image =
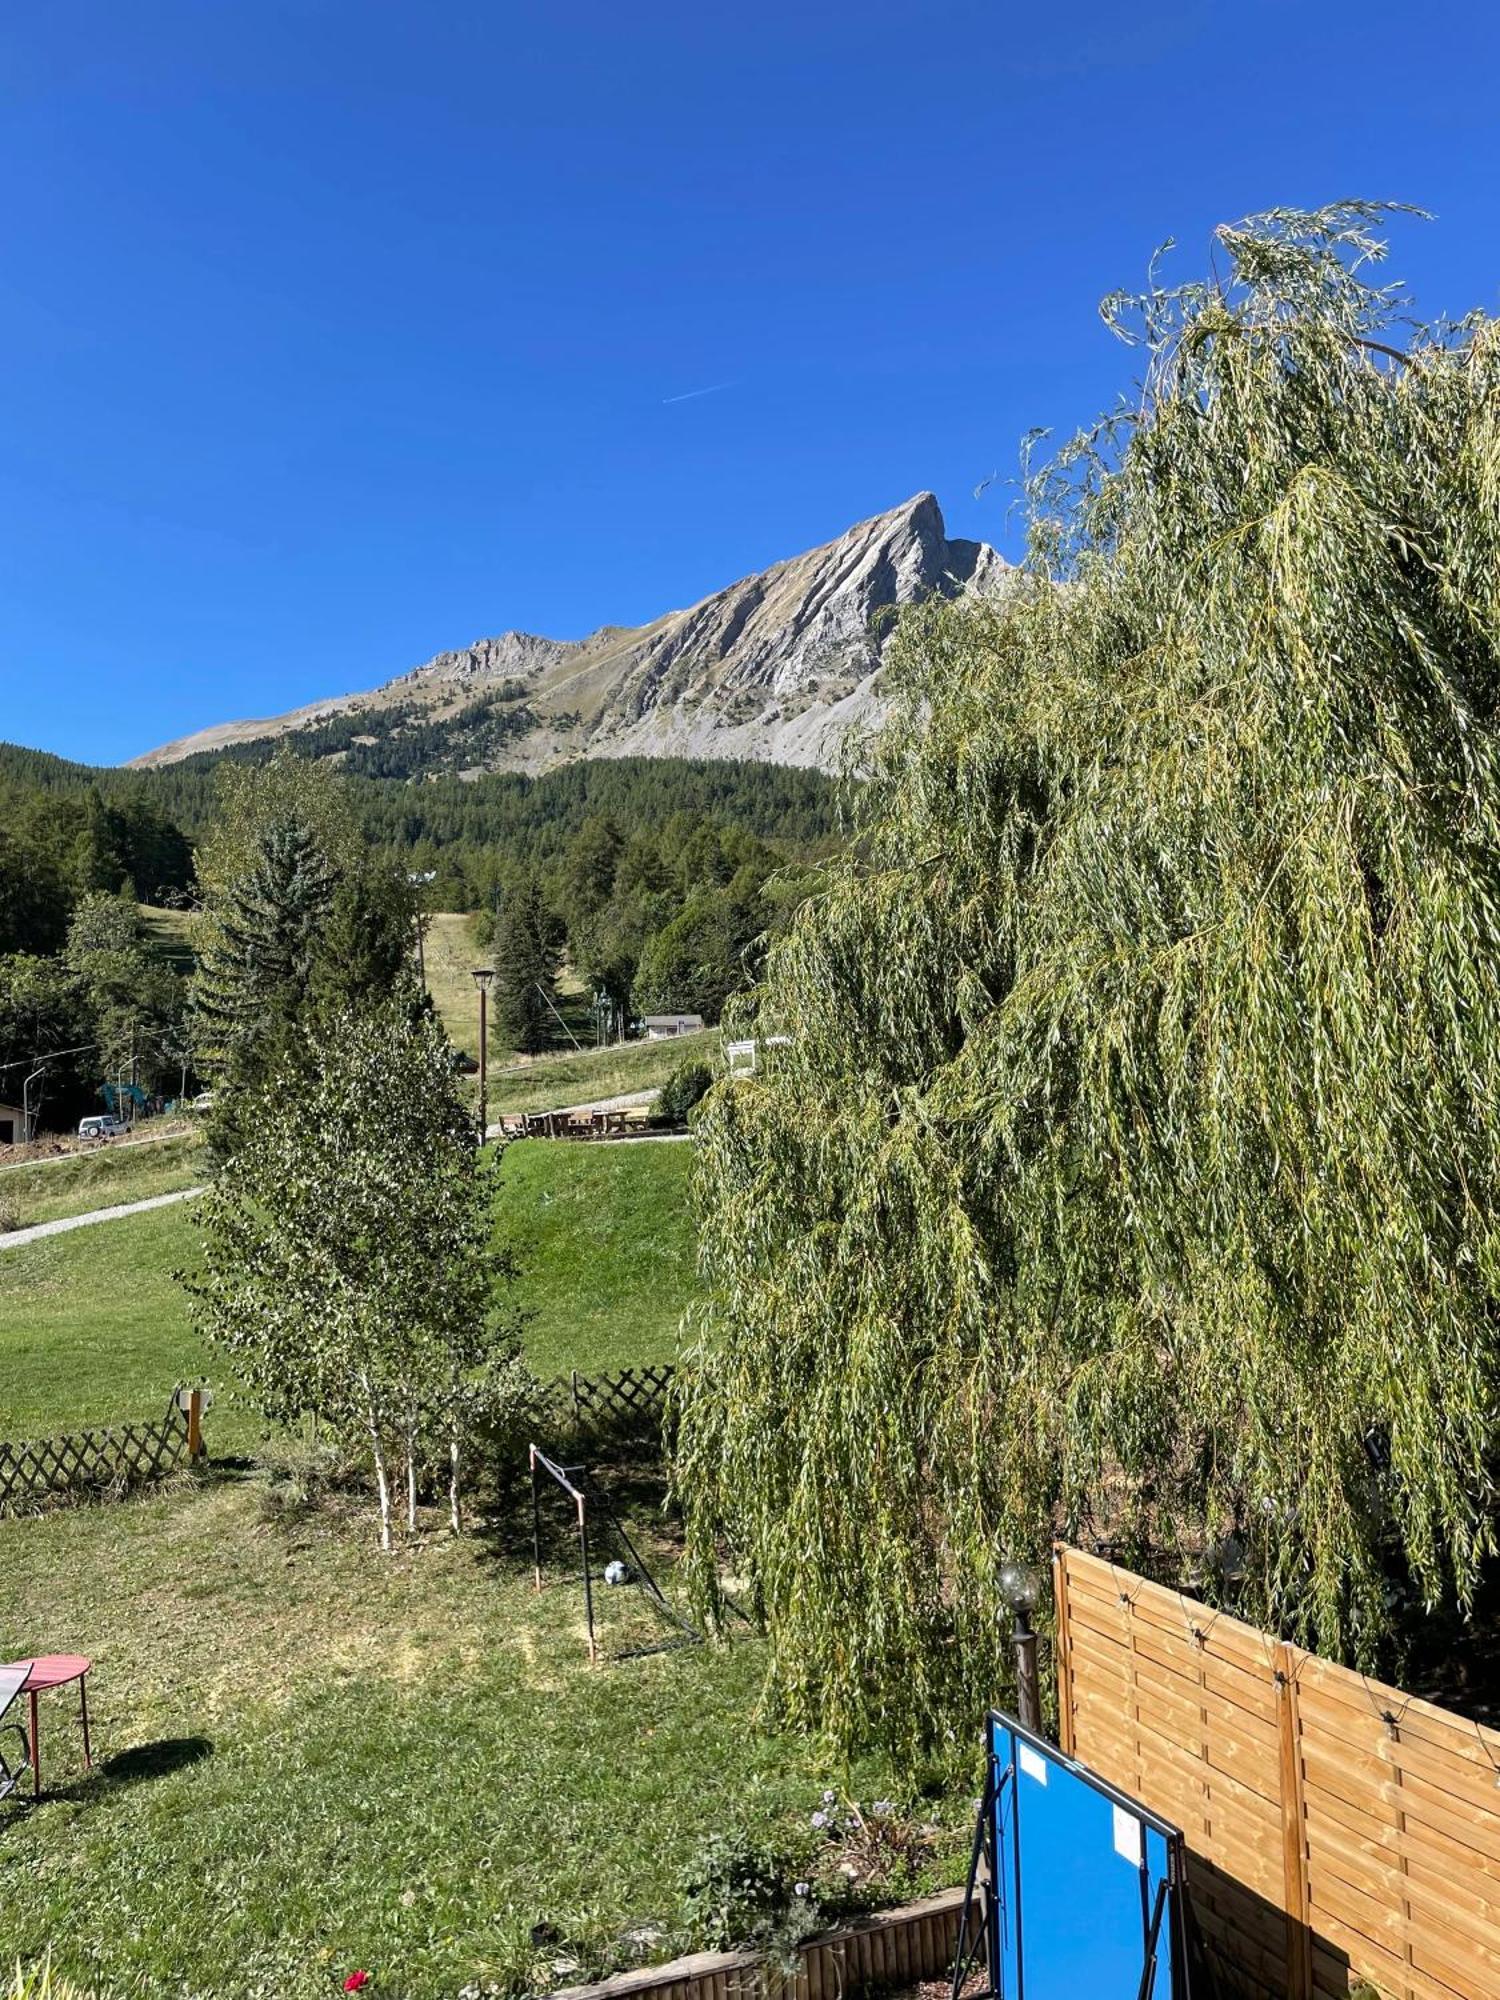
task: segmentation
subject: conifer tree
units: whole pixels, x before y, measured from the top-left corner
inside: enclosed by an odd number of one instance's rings
[[[495,929],[495,1030],[498,1041],[523,1053],[536,1053],[547,1046],[553,1017],[549,1003],[554,992],[559,963],[558,926],[535,876],[522,877],[505,897]]]

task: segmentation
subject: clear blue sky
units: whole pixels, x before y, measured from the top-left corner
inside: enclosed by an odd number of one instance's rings
[[[973,495],[1033,424],[1069,428],[1112,401],[1133,365],[1096,319],[1099,295],[1138,278],[1155,243],[1176,235],[1183,274],[1202,266],[1213,225],[1261,208],[1359,194],[1415,201],[1438,220],[1398,226],[1392,263],[1430,312],[1500,307],[1500,25],[1486,6],[1091,0],[1069,6],[639,0],[425,0],[51,0],[8,9],[0,46],[0,737],[112,762],[197,726],[372,684],[447,647],[514,626],[563,637],[655,616],[930,486],[955,531],[1014,546],[1002,487]]]

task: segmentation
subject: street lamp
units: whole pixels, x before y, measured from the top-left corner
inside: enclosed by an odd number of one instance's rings
[[[1003,1562],[999,1575],[1000,1594],[1012,1610],[1014,1620],[1012,1638],[1015,1657],[1018,1715],[1023,1727],[1040,1734],[1042,1723],[1037,1657],[1037,1638],[1031,1615],[1041,1594],[1041,1576],[1035,1566],[1013,1558]]]
[[[481,1144],[487,1136],[487,996],[494,978],[494,967],[477,967],[472,969],[472,976],[479,993],[479,1099]]]

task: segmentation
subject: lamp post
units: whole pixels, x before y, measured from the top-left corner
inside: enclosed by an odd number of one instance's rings
[[[1014,1620],[1012,1638],[1015,1659],[1018,1716],[1023,1727],[1040,1734],[1042,1723],[1037,1654],[1037,1637],[1031,1615],[1040,1595],[1041,1581],[1036,1566],[1012,1559],[1003,1563],[999,1577],[1001,1594],[1011,1608]]]
[[[476,967],[471,970],[479,995],[479,1099],[481,1144],[487,1136],[487,998],[494,976],[494,967]]]

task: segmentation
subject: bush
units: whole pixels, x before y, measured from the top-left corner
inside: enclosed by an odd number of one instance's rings
[[[678,1065],[662,1087],[655,1102],[654,1115],[660,1121],[673,1124],[687,1124],[691,1113],[712,1086],[713,1076],[708,1066],[700,1060],[690,1059]]]
[[[709,1837],[679,1875],[686,1942],[702,1951],[749,1947],[764,1952],[777,1968],[789,1974],[794,1968],[797,1948],[820,1928],[821,1910],[809,1880],[800,1879],[797,1862],[739,1832]]]

